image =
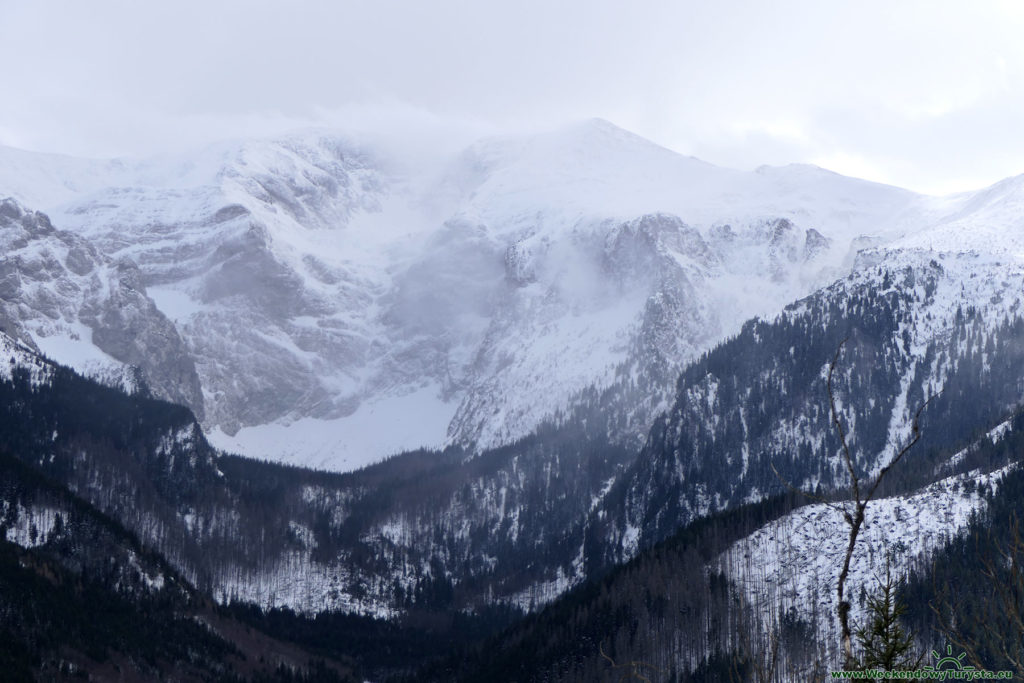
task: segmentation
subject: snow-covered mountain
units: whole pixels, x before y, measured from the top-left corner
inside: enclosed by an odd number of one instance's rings
[[[568,412],[581,394],[625,382],[644,384],[645,405],[620,405],[623,426],[608,438],[640,443],[656,413],[670,404],[675,377],[688,361],[738,329],[746,318],[773,313],[851,270],[859,248],[919,238],[924,228],[995,211],[1007,201],[982,193],[938,200],[800,165],[738,172],[681,156],[597,119],[540,135],[487,139],[427,165],[334,131],[311,131],[275,139],[226,143],[183,158],[102,162],[0,150],[0,192],[49,213],[55,225],[81,239],[111,263],[137,264],[146,293],[180,336],[202,389],[189,405],[205,408],[204,425],[217,444],[246,454],[346,470],[402,449],[455,443],[483,448],[522,438],[543,421]],[[45,326],[26,326],[27,334],[51,356],[87,370],[84,352],[66,353]],[[161,396],[177,391],[130,353],[117,358],[143,368],[145,379]],[[60,319],[83,325],[79,339],[98,338],[89,318],[67,314]]]

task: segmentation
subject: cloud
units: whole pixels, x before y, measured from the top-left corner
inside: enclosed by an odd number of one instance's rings
[[[928,190],[988,182],[1024,170],[1018,127],[1024,89],[1024,11],[1014,2],[962,3],[945,1],[830,3],[784,0],[771,3],[731,0],[719,3],[588,0],[497,2],[461,0],[367,2],[235,0],[162,4],[104,0],[88,3],[48,3],[8,0],[0,4],[0,61],[20,66],[7,72],[0,106],[0,143],[86,155],[137,154],[231,135],[268,134],[305,125],[381,125],[395,132],[424,125],[453,139],[485,131],[532,128],[599,115],[676,150],[722,164],[747,168],[766,163],[833,161],[841,172],[875,171],[877,179]]]

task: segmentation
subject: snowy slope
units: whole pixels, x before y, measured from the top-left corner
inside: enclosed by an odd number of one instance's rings
[[[540,220],[564,232],[587,218],[625,220],[653,212],[672,213],[691,225],[742,222],[768,217],[784,217],[842,238],[891,233],[901,226],[891,220],[902,213],[921,210],[928,200],[905,190],[849,178],[812,166],[763,167],[754,172],[735,171],[677,154],[598,118],[541,135],[483,140],[465,151],[450,170],[453,183],[469,198],[464,210],[501,232],[538,227],[538,218],[523,209],[542,210]]]
[[[838,631],[836,612],[838,578],[847,548],[849,529],[840,512],[823,504],[813,504],[801,508],[759,530],[735,544],[714,563],[715,569],[726,572],[742,588],[755,612],[763,618],[784,613],[792,606],[816,629],[819,641],[832,648],[831,657],[837,659]],[[858,598],[862,593],[873,594],[877,589],[877,581],[884,576],[887,555],[891,558],[893,574],[899,576],[905,574],[914,559],[925,558],[963,530],[973,514],[986,504],[978,489],[997,486],[1006,469],[987,474],[973,473],[943,479],[910,496],[879,499],[869,503],[865,519],[851,563],[845,591],[852,605],[851,620],[855,628],[865,623],[865,603]]]
[[[219,445],[264,457],[345,470],[405,449],[453,442],[482,448],[521,438],[591,387],[606,388],[626,377],[649,386],[650,401],[621,421],[630,426],[608,438],[640,441],[657,409],[667,407],[675,376],[686,362],[733,332],[752,315],[769,315],[851,270],[858,248],[916,239],[928,228],[972,216],[997,231],[1016,216],[1005,192],[935,199],[801,165],[736,172],[674,153],[596,119],[539,135],[487,139],[425,165],[335,131],[306,131],[276,139],[229,142],[178,158],[93,162],[0,149],[0,193],[24,198],[50,213],[56,225],[84,238],[106,258],[137,263],[147,292],[180,334],[200,380],[208,430]],[[391,411],[401,412],[394,429],[381,429]]]

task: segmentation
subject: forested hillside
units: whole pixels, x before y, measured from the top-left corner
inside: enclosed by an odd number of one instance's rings
[[[128,680],[335,682],[354,681],[352,661],[332,660],[265,635],[225,612],[119,524],[5,452],[0,452],[0,660],[5,681]]]

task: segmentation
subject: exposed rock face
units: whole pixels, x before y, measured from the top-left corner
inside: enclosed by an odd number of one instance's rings
[[[110,269],[107,289],[109,296],[98,301],[91,301],[82,312],[81,320],[93,330],[92,338],[97,347],[116,359],[139,368],[147,384],[156,395],[187,406],[202,420],[204,412],[203,394],[194,363],[175,327],[157,308],[153,301],[147,296],[141,271],[135,263],[127,259],[119,259]]]
[[[804,261],[809,261],[826,252],[833,242],[813,228],[807,228],[805,235],[803,254]]]
[[[5,255],[0,263],[0,321],[9,334],[88,373],[131,388],[138,378],[158,397],[186,405],[202,416],[204,404],[200,381],[193,362],[177,330],[148,297],[139,268],[127,258],[112,262],[78,235],[55,229],[46,215],[26,209],[13,199],[0,200],[0,247]]]
[[[303,417],[332,418],[350,414],[359,403],[360,375],[369,364],[368,351],[376,333],[368,327],[379,283],[367,277],[346,247],[344,229],[354,214],[379,209],[383,181],[358,152],[336,139],[314,136],[266,146],[245,144],[214,149],[187,172],[188,183],[177,170],[162,180],[108,188],[65,207],[60,219],[115,259],[129,258],[139,264],[140,279],[175,324],[194,363],[206,394],[205,424],[233,435],[240,427]]]

